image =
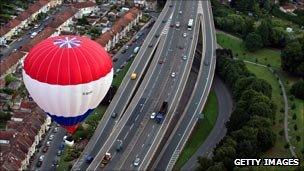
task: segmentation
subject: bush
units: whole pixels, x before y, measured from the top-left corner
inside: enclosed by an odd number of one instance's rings
[[[292,86],[290,90],[291,93],[296,97],[304,100],[304,81],[303,79],[299,81],[298,81],[294,84]]]
[[[262,39],[260,35],[255,33],[251,33],[247,35],[245,41],[245,47],[246,47],[248,51],[253,52],[262,48],[263,46]]]

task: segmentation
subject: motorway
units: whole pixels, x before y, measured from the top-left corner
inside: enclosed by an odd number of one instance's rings
[[[187,138],[186,133],[190,134],[191,130],[190,124],[195,125],[198,118],[197,114],[201,112],[206,101],[211,87],[215,66],[215,53],[216,43],[209,1],[169,1],[165,6],[140,50],[127,74],[107,110],[103,118],[81,157],[72,168],[72,170],[99,170],[99,165],[103,155],[107,152],[112,153],[112,159],[104,169],[107,170],[145,170],[149,165],[170,123],[176,112],[186,85],[189,81],[188,77],[194,60],[195,45],[199,36],[196,36],[198,27],[196,18],[197,16],[202,24],[201,30],[203,39],[203,51],[200,52],[201,60],[201,65],[198,75],[198,80],[188,103],[183,114],[184,119],[180,119],[179,123],[177,127],[181,132],[172,134],[181,136],[171,139],[167,144],[173,143],[172,148],[166,148],[162,150],[170,150],[164,156],[167,163],[162,169],[173,167],[171,160],[176,151],[182,149],[183,145]],[[168,102],[168,112],[162,124],[156,124],[150,117],[151,113],[158,111],[164,100]],[[187,23],[190,18],[194,19],[195,31],[187,31]],[[84,162],[84,154],[88,154],[94,157],[93,162],[89,165]],[[123,149],[119,152],[116,151],[117,140],[122,141]],[[139,77],[135,80],[130,80],[129,76],[132,72],[136,72]],[[138,168],[133,165],[134,158],[139,158],[140,162]],[[109,116],[114,112],[118,113],[118,117],[114,119]],[[180,28],[175,28],[176,21],[180,22]],[[187,61],[182,60],[183,55],[187,55]],[[161,35],[157,38],[153,37],[156,33]],[[165,63],[159,64],[160,59]],[[174,71],[175,77],[170,76]],[[183,37],[184,32],[187,36]]]
[[[209,1],[200,1],[199,6],[203,7],[201,8],[199,7],[200,20],[203,27],[203,53],[204,57],[201,63],[200,71],[198,76],[198,80],[193,91],[193,95],[185,110],[183,115],[170,137],[165,146],[158,157],[152,168],[158,170],[172,170],[175,163],[184,145],[194,126],[197,121],[206,101],[210,90],[211,85],[215,67],[215,53],[216,43],[215,34],[212,17],[211,6]],[[210,142],[215,144],[216,142]]]
[[[126,170],[134,169],[133,162],[136,157],[140,158],[141,160],[145,159],[147,152],[151,149],[151,145],[156,137],[161,127],[162,126],[149,119],[152,112],[157,112],[159,109],[163,101],[167,101],[173,106],[172,102],[176,96],[176,92],[181,85],[182,77],[181,77],[185,70],[187,61],[182,61],[182,56],[185,54],[189,54],[190,47],[189,46],[191,39],[193,32],[187,30],[186,26],[189,18],[193,18],[195,14],[195,9],[191,13],[187,13],[183,15],[179,14],[179,10],[184,12],[188,9],[194,9],[194,3],[183,3],[179,1],[175,3],[173,8],[175,8],[171,22],[171,23],[175,23],[180,20],[181,26],[179,29],[171,28],[168,31],[164,46],[161,46],[162,41],[158,46],[163,47],[160,55],[163,61],[168,61],[162,65],[156,64],[156,69],[149,73],[151,76],[150,81],[142,94],[137,107],[135,107],[131,116],[122,131],[117,138],[117,140],[122,140],[125,149],[118,153],[115,151],[116,145],[112,146],[109,151],[112,155],[112,162],[106,168],[106,170],[121,170],[128,169]],[[171,78],[170,75],[173,71],[177,74],[176,78]],[[189,35],[185,38],[181,36],[185,31]],[[178,49],[177,45],[179,46],[181,43],[185,50]]]
[[[189,75],[184,76],[184,71],[188,71],[190,63],[186,61],[182,61],[182,57],[183,53],[188,54],[188,50],[191,49],[188,45],[192,39],[192,32],[187,32],[186,29],[187,22],[189,18],[195,15],[195,1],[187,1],[183,3],[180,1],[172,1],[171,13],[167,15],[164,24],[166,25],[162,32],[163,33],[159,38],[159,44],[156,46],[162,49],[157,48],[151,65],[148,71],[149,75],[145,77],[141,85],[122,118],[118,123],[116,128],[108,138],[98,154],[88,169],[89,170],[95,170],[97,169],[103,155],[107,152],[112,152],[112,160],[116,164],[109,163],[107,170],[118,169],[126,169],[132,167],[132,163],[136,156],[133,148],[136,143],[142,144],[143,149],[139,157],[143,157],[143,163],[144,161],[146,152],[152,151],[148,141],[146,147],[141,141],[147,138],[139,138],[140,132],[144,132],[151,131],[155,134],[144,133],[141,135],[146,135],[152,144],[161,126],[148,119],[152,111],[158,110],[163,101],[167,100],[169,104],[169,109],[175,109],[173,101],[179,98],[176,92],[181,91],[179,87],[184,87],[185,82],[183,79],[187,78]],[[123,142],[124,150],[119,154],[111,151],[115,151],[115,142],[119,139],[124,140]],[[169,29],[170,21],[171,19],[174,24],[178,19],[181,24],[181,28],[177,29]],[[170,78],[170,74],[174,71],[178,75],[174,78]],[[157,64],[159,59],[164,60],[165,64]],[[194,9],[193,13],[186,12],[185,9]],[[185,31],[189,35],[185,38],[181,37]],[[180,8],[185,13],[182,15],[178,14]],[[168,2],[163,11],[163,12],[167,10]],[[191,56],[188,56],[188,60],[192,61]],[[179,49],[180,46],[188,48]],[[180,20],[179,16],[183,16]]]
[[[159,16],[152,29],[147,36],[145,40],[134,60],[128,72],[122,82],[123,83],[118,89],[113,99],[98,126],[94,134],[90,140],[84,151],[81,156],[76,162],[71,170],[84,170],[89,167],[85,160],[85,155],[90,155],[94,157],[96,156],[99,150],[105,142],[107,137],[108,137],[117,124],[129,102],[137,85],[141,79],[145,69],[149,62],[151,58],[152,54],[156,47],[148,48],[150,44],[156,45],[158,42],[160,40],[154,37],[156,34],[160,34],[164,27],[165,26],[162,22],[163,19],[172,9],[167,5]],[[136,72],[138,76],[136,80],[130,80],[130,76],[132,72]],[[111,114],[114,112],[118,113],[118,117],[115,119],[111,118]],[[92,161],[99,163],[100,159]]]

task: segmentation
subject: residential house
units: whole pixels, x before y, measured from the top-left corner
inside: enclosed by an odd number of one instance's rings
[[[79,11],[75,14],[75,18],[82,18],[84,16],[88,16],[93,13],[98,11],[99,9],[95,2],[89,1],[84,1],[86,2],[81,2],[72,4],[74,8],[78,9]]]
[[[286,13],[291,13],[296,9],[298,8],[294,5],[290,3],[288,3],[280,7],[280,10]]]
[[[119,19],[115,22],[111,29],[102,34],[100,37],[95,40],[97,42],[103,46],[107,51],[111,50],[122,37],[126,36],[126,33],[131,30],[132,27],[138,24],[139,20],[142,16],[142,12],[137,8],[134,7],[127,12]]]
[[[14,52],[9,56],[0,61],[0,76],[2,76],[4,74],[18,62],[21,58],[25,56],[25,53],[17,51],[18,52]]]
[[[25,170],[29,164],[29,160],[36,150],[36,147],[41,139],[43,135],[48,128],[50,123],[50,119],[44,115],[42,110],[36,108],[33,112],[15,111],[12,116],[11,120],[7,124],[7,131],[0,131],[0,145],[1,149],[0,158],[0,170]]]

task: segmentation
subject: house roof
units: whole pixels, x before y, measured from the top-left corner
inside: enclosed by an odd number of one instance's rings
[[[0,75],[1,75],[6,72],[9,68],[18,62],[19,60],[20,59],[26,54],[18,51],[16,52],[10,53],[12,54],[2,60],[1,62],[0,60]]]
[[[32,14],[26,11],[24,11],[22,12],[15,18],[21,21],[28,19],[31,15]]]
[[[41,7],[41,5],[37,3],[33,4],[31,4],[26,11],[27,11],[32,14],[36,13]]]
[[[40,0],[36,3],[39,3],[41,7],[44,6],[50,2],[50,0]]]
[[[68,11],[64,11],[54,16],[54,18],[52,22],[48,24],[51,27],[56,28],[63,24],[67,20],[71,17],[74,16],[77,11],[78,10],[74,8],[70,8]]]
[[[91,1],[84,1],[86,2],[81,2],[72,4],[74,7],[79,9],[82,8],[91,7],[96,6],[96,3],[95,3]]]

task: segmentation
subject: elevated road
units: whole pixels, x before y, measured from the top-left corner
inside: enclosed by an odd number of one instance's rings
[[[199,118],[199,115],[203,109],[207,99],[211,86],[215,70],[215,64],[216,60],[215,55],[216,44],[215,31],[213,23],[212,15],[211,6],[209,1],[199,1],[198,9],[199,21],[202,27],[203,45],[202,58],[200,67],[198,75],[198,80],[196,83],[192,96],[189,101],[182,116],[177,125],[173,131],[162,151],[153,165],[151,169],[162,170],[172,170],[175,163],[187,140],[190,135],[192,130],[196,124]],[[196,49],[200,52],[200,49]],[[216,142],[210,142],[213,143],[218,143]]]
[[[136,56],[125,78],[123,79],[122,84],[118,89],[117,92],[99,124],[94,134],[90,140],[84,151],[80,157],[73,166],[72,170],[84,170],[89,167],[85,160],[85,156],[88,155],[95,157],[97,153],[105,141],[112,131],[116,123],[117,123],[126,107],[127,107],[128,103],[132,96],[134,91],[142,76],[143,71],[146,67],[151,58],[151,55],[155,47],[151,48],[147,47],[151,44],[156,44],[159,40],[159,38],[156,38],[155,35],[160,33],[163,29],[165,25],[161,21],[169,18],[168,13],[172,12],[172,8],[169,7],[169,5],[166,5],[156,21],[152,29],[148,35],[140,50]],[[130,80],[129,76],[130,76],[132,72],[138,73],[138,79],[134,80]],[[117,119],[110,118],[113,112],[119,113]]]

